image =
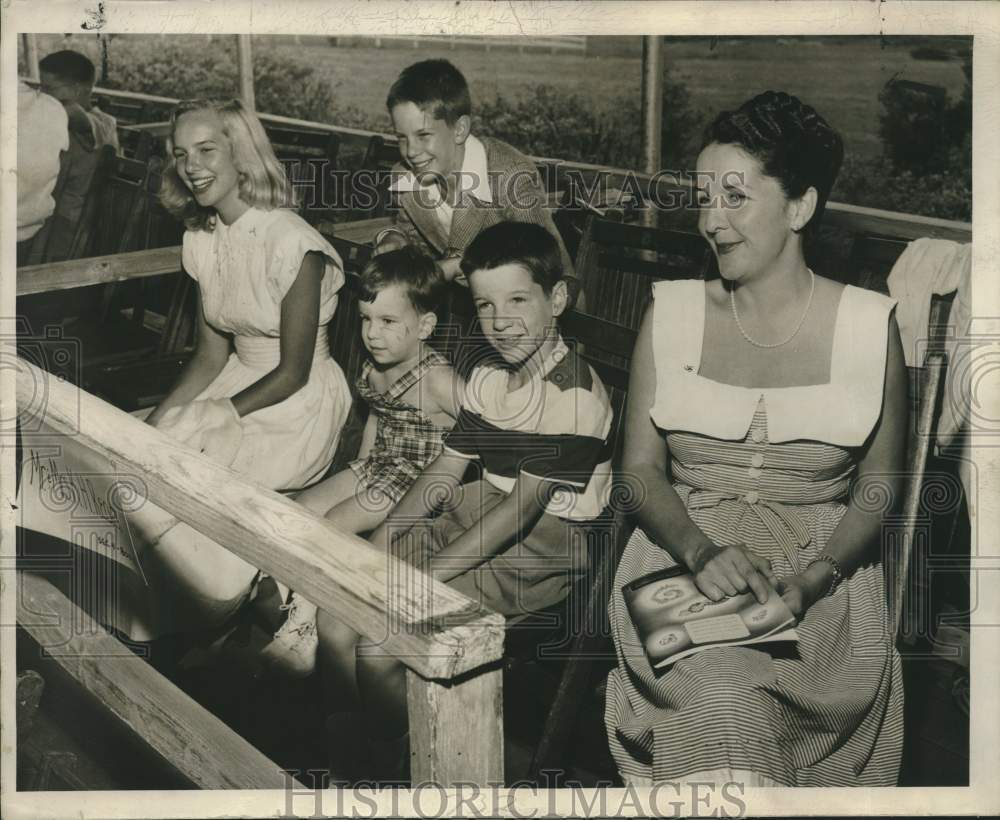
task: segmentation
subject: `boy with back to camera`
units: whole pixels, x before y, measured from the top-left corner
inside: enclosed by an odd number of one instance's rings
[[[546,193],[534,162],[516,149],[498,139],[471,134],[471,99],[466,79],[456,67],[445,59],[429,59],[405,68],[389,90],[386,102],[399,145],[402,164],[395,166],[390,190],[399,195],[399,206],[393,226],[380,232],[375,241],[377,254],[410,243],[418,246],[437,261],[446,279],[463,281],[459,263],[465,249],[482,230],[503,221],[527,222],[542,226],[556,239],[571,307],[579,291],[573,265],[548,210]]]
[[[56,204],[44,243],[44,258],[33,256],[32,263],[69,259],[76,232],[93,179],[101,148],[109,145],[117,153],[119,147],[116,119],[92,106],[91,99],[96,73],[93,63],[83,54],[70,50],[62,50],[48,55],[39,62],[40,90],[61,102],[68,117],[69,148],[62,158],[59,179],[56,186]]]

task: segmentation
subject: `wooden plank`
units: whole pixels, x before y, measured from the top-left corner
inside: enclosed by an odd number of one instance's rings
[[[903,530],[900,534],[898,556],[887,556],[884,570],[888,578],[887,591],[890,596],[888,604],[889,624],[894,635],[899,633],[907,587],[908,575],[920,508],[923,478],[930,449],[932,436],[927,432],[936,429],[935,422],[947,359],[942,353],[931,352],[927,355],[921,376],[919,403],[910,422],[909,430],[917,432],[909,446],[909,457],[907,467],[907,479],[904,485],[902,511]],[[903,638],[910,644],[915,640],[916,628],[912,623],[903,626]]]
[[[40,293],[174,273],[181,270],[181,246],[168,247],[22,267],[17,269],[17,297]]]
[[[876,234],[908,240],[926,236],[949,239],[960,242],[971,242],[972,223],[933,218],[869,208],[831,201],[827,203],[823,225],[841,228],[853,233]],[[557,163],[558,175],[565,175],[566,171],[599,172],[608,176],[609,180],[633,178],[645,188],[654,178],[647,174],[632,169],[561,160],[557,158],[530,156],[537,163]],[[260,113],[260,117],[264,122],[309,128],[369,139],[373,136],[380,136],[392,142],[396,139],[388,134],[275,115]],[[95,87],[95,93],[110,97],[169,105],[178,103],[176,99]],[[655,182],[659,195],[691,191],[690,181],[664,174],[655,177]]]
[[[565,314],[560,321],[563,334],[566,338],[576,339],[589,348],[593,347],[625,357],[631,357],[637,335],[637,330],[582,312],[572,310]]]
[[[379,217],[350,222],[338,223],[321,222],[318,229],[327,236],[356,245],[369,246],[380,231],[392,226],[393,222],[393,217]]]
[[[28,572],[21,572],[16,619],[58,663],[159,754],[198,787],[209,789],[287,788],[288,778],[278,766],[138,657],[123,652],[122,644],[106,633],[49,582]]]
[[[639,277],[652,280],[677,279],[692,279],[701,278],[704,267],[704,258],[665,257],[653,262],[618,253],[600,252],[599,263],[602,274],[607,275],[611,271],[631,275],[623,277],[627,286],[635,286]],[[628,304],[633,301],[634,293],[625,293],[625,299]],[[644,286],[649,288],[649,283],[645,281]]]
[[[912,240],[923,237],[942,238],[965,243],[972,242],[972,223],[927,217],[904,213],[887,211],[835,202],[828,202],[822,226],[839,228],[855,234],[873,234],[889,238]]]
[[[130,415],[18,358],[18,411],[24,423],[37,424],[38,419],[58,433],[74,436],[75,442],[121,465],[122,473],[144,476],[146,497],[244,559],[274,576],[347,624],[426,677],[447,679],[493,661],[502,656],[504,618],[498,614],[483,614],[477,603],[443,584],[429,578],[418,595],[389,579],[412,577],[415,570],[373,548],[366,540],[340,532],[324,518],[319,518],[287,498],[270,491],[192,451]]]
[[[504,752],[502,688],[502,668],[495,667],[447,684],[426,680],[411,671],[407,672],[407,696],[410,732],[411,783],[434,782],[446,787],[465,782],[483,785],[504,783]]]

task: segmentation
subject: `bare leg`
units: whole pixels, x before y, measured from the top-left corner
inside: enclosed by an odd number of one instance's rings
[[[344,469],[331,477],[301,492],[295,497],[295,501],[315,513],[324,515],[339,503],[354,496],[358,490],[358,479],[351,469]]]
[[[405,666],[398,660],[385,654],[380,647],[363,641],[359,647],[357,663],[358,683],[366,711],[372,722],[373,734],[386,739],[398,738],[407,732],[408,724]]]
[[[318,611],[317,622],[319,639],[317,659],[323,683],[324,694],[327,704],[327,714],[360,710],[361,702],[357,678],[356,646],[361,636],[323,611]]]

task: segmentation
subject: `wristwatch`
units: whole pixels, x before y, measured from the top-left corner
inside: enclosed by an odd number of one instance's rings
[[[833,575],[829,586],[825,593],[826,596],[832,593],[844,579],[844,575],[840,563],[831,555],[827,553],[822,553],[808,563],[807,567],[820,562],[826,562],[832,569]]]

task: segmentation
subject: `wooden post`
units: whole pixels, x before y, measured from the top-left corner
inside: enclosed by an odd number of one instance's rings
[[[425,679],[411,670],[407,669],[407,692],[410,738],[411,783],[434,782],[447,788],[461,782],[483,786],[504,783],[503,707],[502,700],[502,668],[498,665],[469,673],[465,676],[445,683]]]
[[[251,110],[255,109],[254,79],[253,73],[251,35],[236,35],[238,63],[239,95],[245,107]]]
[[[662,36],[643,36],[642,112],[643,132],[642,148],[643,154],[643,170],[652,176],[660,170],[661,162],[663,67]],[[643,210],[643,223],[648,226],[657,226],[657,211],[651,206]]]
[[[38,48],[37,45],[37,38],[35,34],[23,33],[22,39],[25,56],[25,60],[29,79],[37,82],[40,80]]]

